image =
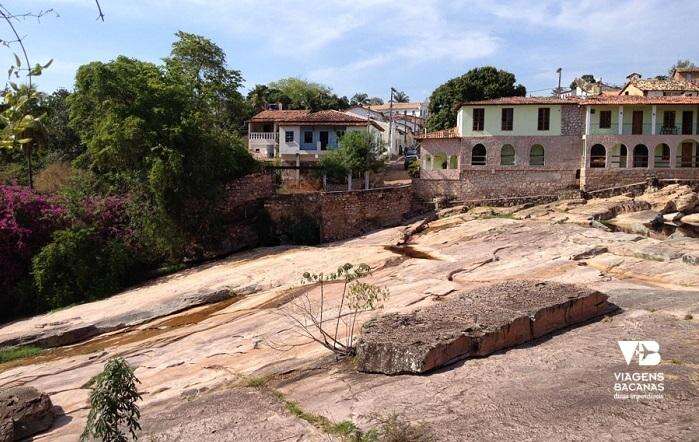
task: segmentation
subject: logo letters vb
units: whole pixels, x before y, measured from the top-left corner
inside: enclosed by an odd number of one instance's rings
[[[628,366],[637,354],[638,358],[638,366],[653,366],[658,365],[661,361],[661,357],[659,351],[659,344],[655,341],[618,341],[618,344]]]

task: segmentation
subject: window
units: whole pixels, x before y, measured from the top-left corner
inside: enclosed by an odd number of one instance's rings
[[[529,165],[532,166],[543,166],[545,163],[545,151],[543,146],[538,144],[531,147]]]
[[[285,141],[286,143],[290,143],[294,141],[294,132],[292,131],[285,131]]]
[[[543,131],[548,131],[550,127],[550,108],[538,108],[538,130]]]
[[[645,145],[639,144],[634,147],[633,154],[633,168],[648,168],[648,150]]]
[[[304,143],[307,144],[312,144],[313,142],[313,132],[311,131],[304,131]]]
[[[472,159],[471,164],[475,166],[482,165],[486,165],[486,158],[487,154],[485,146],[481,144],[478,144],[473,147],[472,152]]]
[[[510,166],[515,164],[515,151],[513,145],[507,144],[502,146],[501,150],[501,154],[500,165],[505,166]]]
[[[600,144],[596,144],[591,147],[590,164],[590,168],[604,168],[606,164],[606,150],[604,146]]]
[[[458,160],[457,156],[452,155],[449,159],[449,168],[452,169],[458,169]]]
[[[673,111],[665,111],[663,115],[663,124],[664,128],[674,128],[675,124],[675,112]]]
[[[513,108],[503,108],[501,115],[501,130],[506,131],[513,131]]]
[[[607,129],[611,128],[611,122],[612,112],[609,110],[602,110],[604,111],[600,111],[599,124],[599,128],[603,129]]]
[[[483,131],[484,129],[484,108],[474,108],[473,111],[473,131]]]

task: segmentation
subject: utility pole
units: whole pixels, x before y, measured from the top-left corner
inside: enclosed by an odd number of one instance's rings
[[[389,105],[389,148],[388,146],[389,152],[389,157],[390,157],[392,146],[393,148],[393,99],[396,89],[392,87],[390,88]]]

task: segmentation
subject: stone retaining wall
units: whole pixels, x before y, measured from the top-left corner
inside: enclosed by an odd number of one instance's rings
[[[375,229],[398,225],[413,214],[416,209],[414,204],[412,186],[405,186],[355,191],[278,195],[267,200],[264,205],[274,235],[282,237],[290,222],[298,222],[315,223],[319,230],[319,238],[322,243],[356,237]]]

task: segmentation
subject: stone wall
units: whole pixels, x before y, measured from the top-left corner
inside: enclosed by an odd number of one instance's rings
[[[585,111],[583,107],[568,105],[566,106],[562,106],[561,120],[561,134],[564,136],[574,136],[581,137],[584,132],[585,122]]]
[[[585,191],[592,191],[639,183],[643,182],[650,178],[655,178],[662,180],[699,181],[699,168],[609,168],[599,169],[586,169],[585,174]]]
[[[412,215],[416,209],[414,205],[412,187],[405,186],[357,191],[277,195],[264,203],[273,234],[279,237],[283,235],[290,222],[313,222],[318,225],[320,242],[326,242],[347,239],[361,235],[375,229],[397,225]]]

